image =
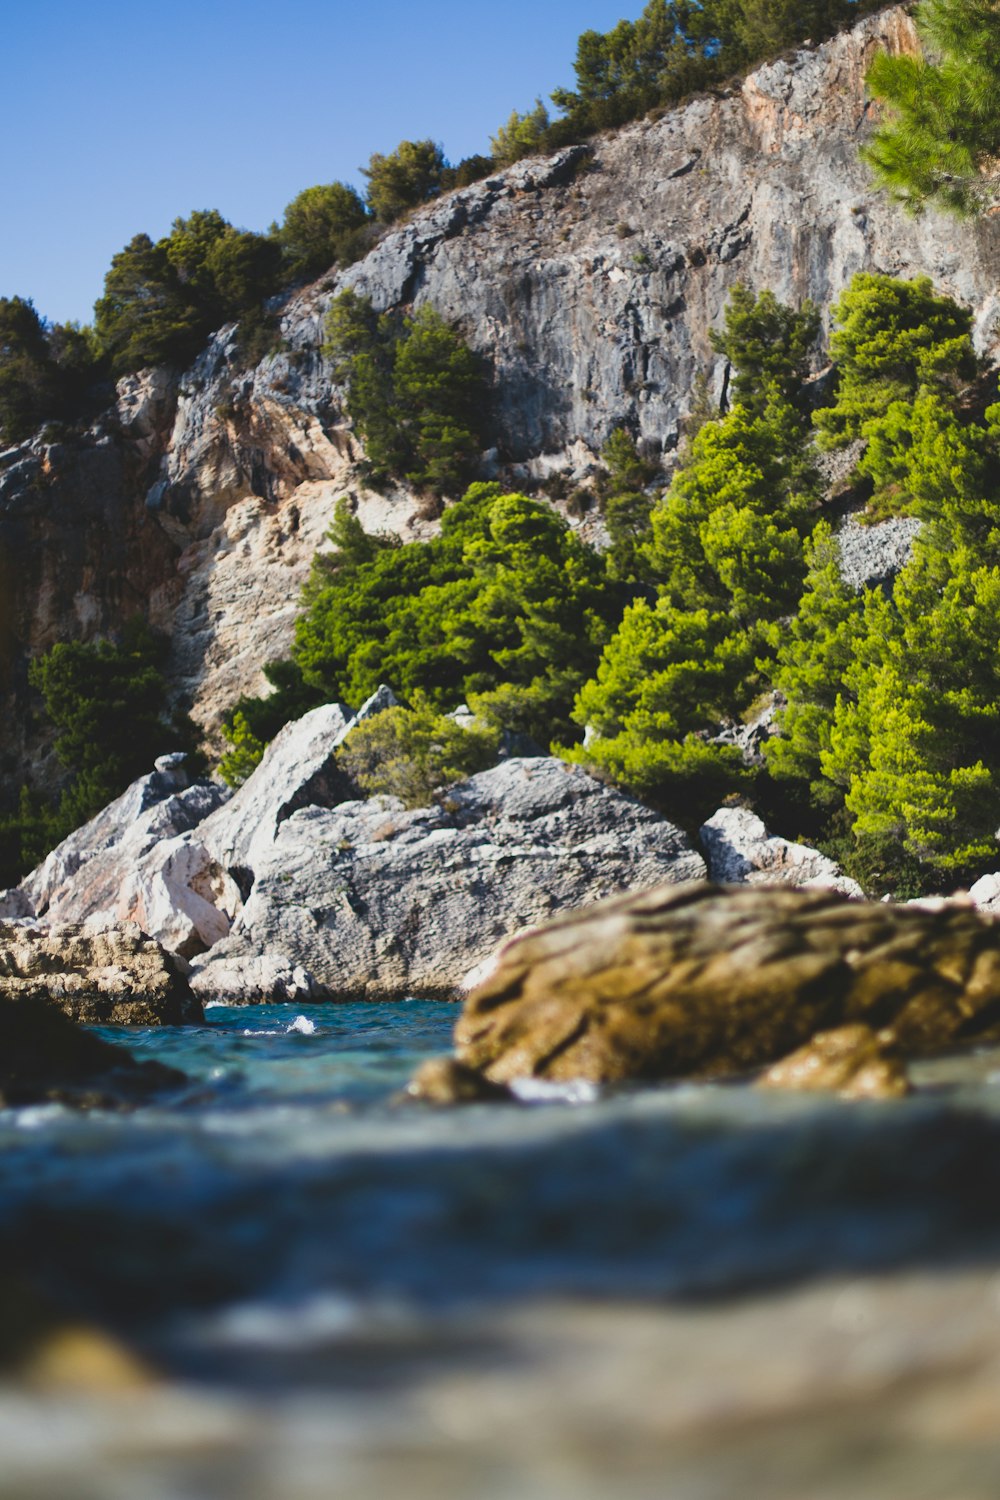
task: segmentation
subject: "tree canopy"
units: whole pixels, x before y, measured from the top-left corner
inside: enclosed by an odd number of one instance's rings
[[[390,224],[408,211],[440,194],[446,163],[442,147],[428,138],[417,141],[403,140],[391,154],[373,153],[362,173],[368,179],[367,200],[369,209],[376,222]]]

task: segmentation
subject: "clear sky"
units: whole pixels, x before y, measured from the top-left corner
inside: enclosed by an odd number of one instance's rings
[[[451,161],[488,148],[489,137],[514,109],[525,110],[557,85],[572,86],[576,37],[587,28],[602,30],[642,12],[643,0],[506,0],[499,5],[453,0],[239,0],[4,0],[3,17],[4,82],[0,95],[0,295],[25,295],[51,320],[88,320],[111,258],[137,231],[162,236],[176,216],[214,207],[237,226],[263,230],[303,187],[339,179],[364,187],[358,170],[374,151],[390,151],[402,138],[438,140]]]

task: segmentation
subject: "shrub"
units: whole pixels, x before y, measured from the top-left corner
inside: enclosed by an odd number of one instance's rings
[[[425,698],[417,697],[412,708],[392,707],[365,721],[352,730],[337,755],[338,765],[367,797],[382,794],[399,797],[408,808],[429,805],[435,792],[495,763],[500,737],[497,730],[486,725],[464,728],[436,710]]]

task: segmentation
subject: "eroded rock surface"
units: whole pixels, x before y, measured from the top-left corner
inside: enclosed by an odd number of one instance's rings
[[[1000,1033],[1000,925],[957,905],[934,911],[849,901],[833,892],[794,890],[779,887],[723,888],[708,884],[660,888],[612,900],[515,939],[500,952],[494,970],[467,998],[455,1030],[456,1058],[499,1084],[526,1077],[603,1082],[734,1073],[772,1064],[820,1033],[855,1021],[879,1028],[903,1054],[927,1053]]]
[[[566,909],[663,880],[685,881],[704,877],[704,864],[678,829],[643,805],[560,760],[512,759],[444,792],[433,807],[407,811],[398,799],[387,797],[300,810],[283,821],[268,851],[256,866],[254,885],[230,935],[196,963],[191,982],[202,996],[252,999],[263,954],[287,976],[304,968],[315,994],[376,999],[421,995],[454,997],[469,969],[487,959],[502,938]]]
[[[201,1008],[177,962],[133,923],[97,932],[78,925],[44,926],[27,922],[0,922],[0,1001],[25,1002],[58,1009],[68,1017],[81,1023],[149,1026],[194,1023],[203,1019]]]
[[[702,826],[699,836],[706,855],[710,879],[723,884],[781,884],[828,887],[851,897],[863,898],[862,888],[842,872],[835,862],[815,849],[770,834],[762,820],[748,808],[722,808]]]

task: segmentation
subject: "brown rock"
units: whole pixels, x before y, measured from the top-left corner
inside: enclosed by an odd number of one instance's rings
[[[492,1083],[481,1074],[449,1057],[432,1058],[423,1063],[406,1089],[403,1097],[434,1105],[448,1105],[487,1101],[510,1101],[512,1096],[506,1087]]]
[[[818,1034],[805,1046],[774,1065],[759,1081],[759,1086],[779,1090],[836,1093],[846,1098],[894,1099],[903,1097],[911,1091],[905,1067],[888,1041],[863,1024],[856,1023]]]
[[[132,923],[91,933],[82,925],[47,926],[0,922],[0,999],[49,1001],[74,1020],[84,1023],[146,1026],[197,1023],[204,1019],[201,1005],[190,989],[180,964]]]
[[[929,1053],[1000,1034],[1000,926],[958,905],[934,911],[850,901],[830,891],[757,886],[726,888],[698,883],[662,887],[620,897],[549,923],[503,947],[490,976],[469,995],[455,1028],[456,1056],[498,1084],[530,1076],[562,1080],[582,1078],[596,1082],[730,1074],[770,1065],[818,1034],[855,1021],[883,1030],[903,1054]]]

